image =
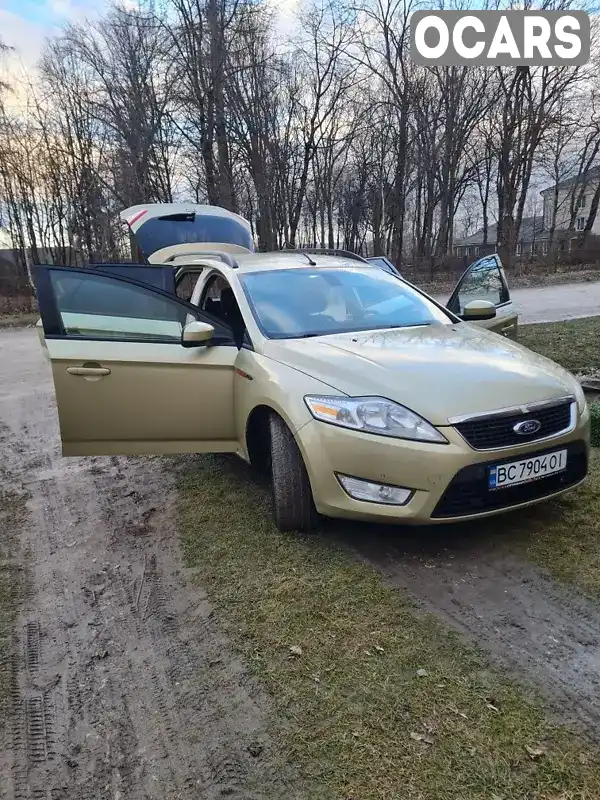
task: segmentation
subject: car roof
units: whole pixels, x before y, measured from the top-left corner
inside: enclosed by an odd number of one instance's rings
[[[368,262],[358,258],[351,258],[340,256],[310,253],[305,253],[298,251],[275,251],[262,253],[234,254],[238,266],[233,270],[237,273],[246,273],[258,271],[268,271],[286,269],[318,267],[325,268],[365,268],[372,269],[373,265]]]

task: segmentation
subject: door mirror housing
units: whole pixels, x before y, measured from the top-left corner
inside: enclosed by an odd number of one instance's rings
[[[193,347],[203,345],[211,340],[215,332],[214,327],[207,323],[196,320],[188,323],[183,329],[181,343],[185,347]]]
[[[461,316],[466,321],[475,321],[488,320],[494,318],[496,315],[496,308],[493,303],[485,300],[474,300],[465,305]]]

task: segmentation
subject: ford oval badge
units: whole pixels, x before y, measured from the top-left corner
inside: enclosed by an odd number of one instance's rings
[[[538,420],[534,419],[528,419],[519,422],[513,426],[513,431],[520,435],[532,435],[538,432],[541,428],[541,424]]]

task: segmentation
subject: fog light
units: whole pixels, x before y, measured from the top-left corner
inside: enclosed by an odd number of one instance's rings
[[[414,491],[405,488],[378,483],[340,474],[335,474],[344,489],[353,499],[384,504],[395,505],[404,505],[408,502]]]

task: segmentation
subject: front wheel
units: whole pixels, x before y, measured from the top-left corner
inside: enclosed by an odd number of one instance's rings
[[[275,414],[271,414],[270,421],[271,471],[272,483],[273,511],[275,522],[279,530],[283,532],[292,530],[311,531],[316,527],[317,515],[307,471],[300,451],[294,437],[282,418]]]

